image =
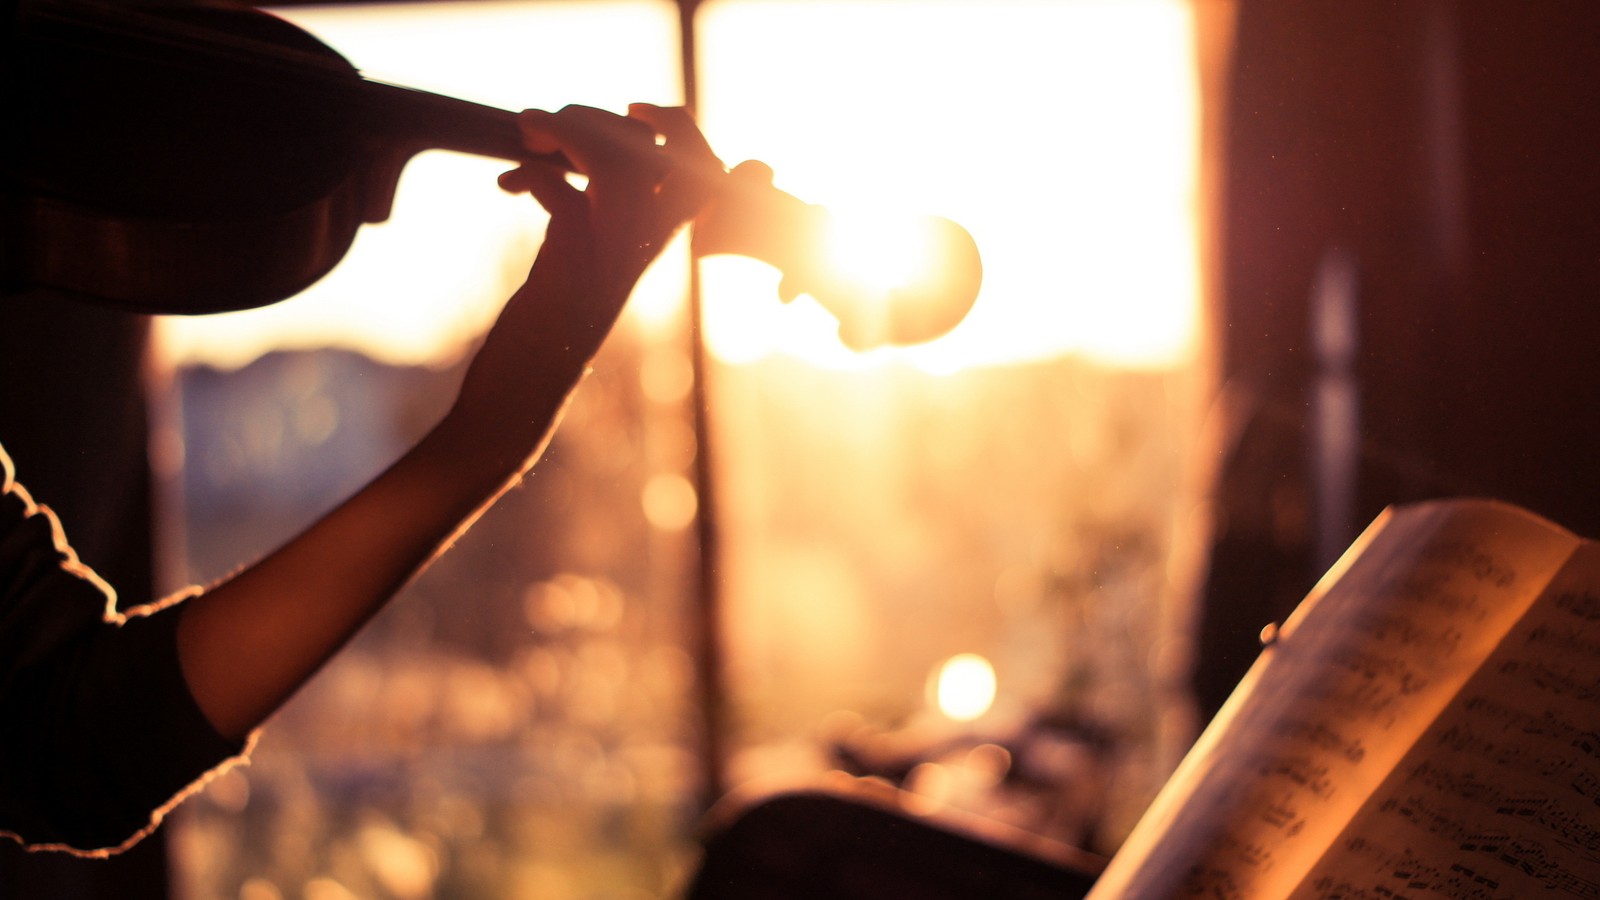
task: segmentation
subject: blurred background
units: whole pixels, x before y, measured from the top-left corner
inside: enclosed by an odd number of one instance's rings
[[[744,258],[710,258],[701,269],[703,332],[688,327],[686,252],[657,266],[534,475],[391,608],[268,728],[251,765],[226,776],[171,824],[176,879],[190,897],[654,897],[682,887],[705,799],[736,785],[796,782],[837,767],[854,769],[1075,844],[1114,845],[1189,738],[1175,623],[1186,587],[1174,531],[1195,509],[1182,487],[1196,409],[1198,87],[1194,11],[1182,1],[924,4],[731,1],[693,9],[696,104],[705,132],[728,163],[761,158],[784,190],[848,216],[900,211],[948,216],[971,230],[985,258],[985,283],[975,310],[950,336],[920,347],[853,353],[811,299],[779,302],[776,269]],[[535,204],[494,189],[502,163],[440,153],[415,159],[404,176],[392,222],[366,230],[339,269],[304,295],[263,311],[157,323],[156,342],[172,384],[157,444],[170,452],[167,490],[182,500],[180,581],[207,582],[275,544],[396,456],[448,403],[460,360],[530,261],[544,222]],[[511,108],[685,102],[682,20],[673,2],[442,3],[279,8],[373,77]],[[890,266],[868,220],[845,265]],[[703,351],[703,422],[696,423],[695,354]]]
[[[780,303],[776,270],[745,259],[690,261],[680,246],[653,269],[533,475],[382,615],[267,728],[253,759],[186,804],[143,853],[180,898],[652,898],[678,895],[697,862],[706,808],[730,791],[756,795],[841,770],[909,790],[923,811],[962,810],[1098,854],[1111,852],[1252,658],[1260,626],[1284,616],[1361,527],[1388,503],[1463,492],[1518,501],[1588,534],[1600,533],[1591,460],[1599,386],[1592,350],[1600,178],[1590,160],[1600,15],[1584,3],[1545,0],[1513,20],[1483,0],[1327,4],[1214,0],[526,0],[274,7],[339,50],[369,76],[508,108],[688,101],[724,160],[764,159],[784,189],[865,223],[839,263],[873,278],[894,278],[882,212],[936,213],[968,227],[985,256],[984,288],[957,330],[923,347],[853,353],[809,299]],[[390,223],[366,229],[339,269],[301,296],[256,312],[151,323],[150,436],[159,590],[218,578],[286,538],[398,455],[448,404],[466,354],[536,251],[544,219],[532,202],[499,194],[496,162],[430,152],[408,166]],[[62,516],[82,548],[102,510]],[[29,451],[6,435],[21,472]]]

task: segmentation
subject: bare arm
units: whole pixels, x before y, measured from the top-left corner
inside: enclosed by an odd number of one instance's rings
[[[526,472],[543,449],[568,397],[611,327],[641,273],[674,231],[703,205],[705,198],[692,171],[721,167],[687,118],[676,111],[634,106],[628,119],[586,108],[523,115],[524,137],[534,151],[562,150],[589,179],[587,190],[575,191],[558,171],[527,165],[502,177],[502,187],[530,191],[553,216],[529,280],[511,297],[468,370],[458,398],[443,420],[413,448],[365,488],[275,553],[185,604],[177,635],[184,678],[202,711],[222,735],[240,738],[267,718],[403,586]],[[662,151],[677,161],[670,173],[645,164],[658,133],[667,139]]]

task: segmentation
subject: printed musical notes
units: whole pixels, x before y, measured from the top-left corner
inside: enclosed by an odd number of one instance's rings
[[[1090,899],[1204,897],[1214,900],[1278,900],[1282,898],[1509,900],[1531,896],[1600,896],[1600,778],[1588,773],[1600,771],[1600,545],[1578,552],[1579,540],[1531,514],[1489,501],[1431,503],[1392,511],[1375,524],[1289,619],[1102,876]]]
[[[1552,579],[1542,602],[1533,603],[1385,782],[1350,823],[1347,832],[1363,836],[1334,849],[1318,866],[1311,881],[1328,889],[1319,896],[1383,896],[1380,891],[1455,898],[1600,897],[1600,776],[1600,741],[1594,729],[1600,724],[1600,643],[1595,632],[1597,606],[1582,586],[1600,583],[1600,548],[1586,543]],[[1399,852],[1435,864],[1420,884],[1402,876],[1392,857]]]

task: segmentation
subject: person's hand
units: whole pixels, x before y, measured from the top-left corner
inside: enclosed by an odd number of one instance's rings
[[[528,163],[500,177],[501,187],[514,192],[529,191],[553,216],[539,266],[557,262],[568,273],[593,265],[609,290],[626,293],[677,228],[694,216],[706,202],[713,183],[723,168],[684,109],[633,104],[626,118],[589,107],[569,106],[556,113],[528,110],[518,118],[527,148],[536,154],[562,153],[589,183],[582,191],[568,182],[566,172],[546,164]]]
[[[588,182],[582,189],[570,183],[568,172],[548,164],[531,162],[501,176],[500,185],[509,191],[529,192],[552,216],[528,282],[511,298],[470,367],[454,412],[474,418],[481,428],[494,427],[529,453],[611,328],[640,276],[678,229],[705,205],[724,169],[684,110],[635,104],[625,117],[589,107],[568,107],[556,113],[527,111],[519,119],[527,147],[536,154],[562,153]]]

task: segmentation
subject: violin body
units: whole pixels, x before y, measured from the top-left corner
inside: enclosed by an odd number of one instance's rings
[[[3,184],[7,205],[4,280],[10,285],[39,285],[100,298],[145,311],[193,314],[257,307],[293,295],[323,276],[344,256],[361,224],[386,218],[398,174],[408,156],[433,145],[515,158],[521,155],[512,113],[363,80],[339,54],[296,26],[264,12],[236,7],[197,5],[124,9],[73,3],[44,3],[21,12],[11,39],[6,107],[10,123]]]

